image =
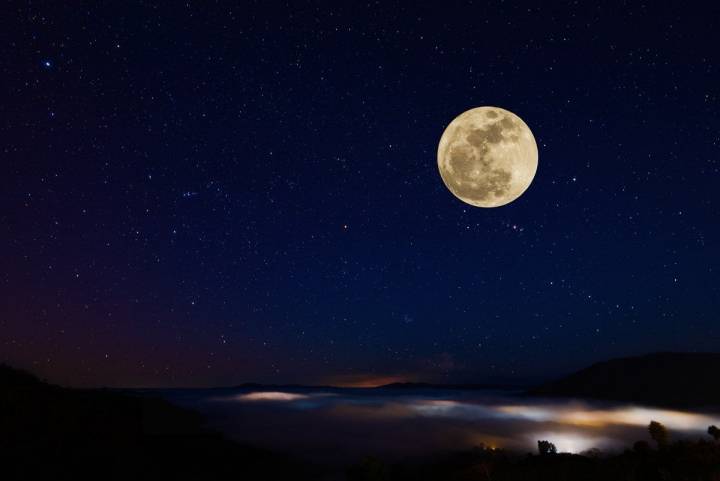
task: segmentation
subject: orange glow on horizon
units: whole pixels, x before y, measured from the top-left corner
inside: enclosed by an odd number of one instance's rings
[[[657,420],[673,429],[701,429],[715,421],[710,415],[673,410],[628,406],[611,409],[594,409],[582,406],[545,406],[511,405],[494,408],[499,412],[520,417],[524,417],[536,421],[551,421],[569,425],[599,428],[611,425],[624,425],[645,426],[652,420]]]
[[[330,378],[327,382],[332,385],[337,387],[356,388],[370,388],[379,387],[388,384],[400,382],[409,382],[413,380],[407,376],[399,375],[384,375],[359,374],[355,375],[347,375]]]

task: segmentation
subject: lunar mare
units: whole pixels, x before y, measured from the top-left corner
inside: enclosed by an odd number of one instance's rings
[[[516,115],[502,108],[485,106],[469,110],[456,117],[448,126],[443,133],[438,146],[437,161],[442,180],[450,191],[459,199],[473,206],[489,208],[505,205],[515,200],[525,192],[531,183],[537,170],[538,160],[538,149],[533,135],[528,126]]]

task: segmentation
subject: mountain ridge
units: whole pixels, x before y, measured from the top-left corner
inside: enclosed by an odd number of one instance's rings
[[[527,395],[551,397],[571,397],[632,402],[649,405],[686,407],[720,406],[720,384],[716,383],[714,377],[715,373],[720,372],[720,353],[656,352],[649,354],[612,359],[592,364],[569,375],[543,384],[527,391]]]

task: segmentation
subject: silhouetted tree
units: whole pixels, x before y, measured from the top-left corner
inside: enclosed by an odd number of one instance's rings
[[[590,458],[597,459],[601,457],[602,455],[602,451],[598,448],[594,447],[580,452],[580,456],[584,456]]]
[[[540,455],[549,455],[556,454],[557,452],[556,446],[552,443],[546,440],[538,440],[538,450]]]
[[[716,441],[720,440],[720,430],[717,426],[713,425],[710,425],[708,429],[708,434],[713,437]]]
[[[641,440],[634,443],[633,448],[634,451],[639,454],[646,454],[650,451],[650,447],[649,443],[643,440]]]
[[[660,423],[655,421],[651,421],[648,427],[648,429],[650,436],[657,444],[660,449],[667,446],[669,439],[669,435],[667,430],[665,426]]]
[[[360,465],[351,468],[347,474],[348,479],[352,481],[388,481],[390,478],[390,473],[387,465],[383,461],[371,456],[365,458]]]

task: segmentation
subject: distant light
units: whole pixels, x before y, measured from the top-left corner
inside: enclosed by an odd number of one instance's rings
[[[43,62],[43,66],[47,68],[51,68],[52,66],[52,62],[49,60],[44,60]]]
[[[558,432],[537,432],[529,435],[528,440],[531,445],[537,440],[542,439],[550,441],[557,447],[558,452],[565,453],[572,453],[576,454],[594,448],[604,447],[609,442],[606,438],[586,435],[578,433]]]

